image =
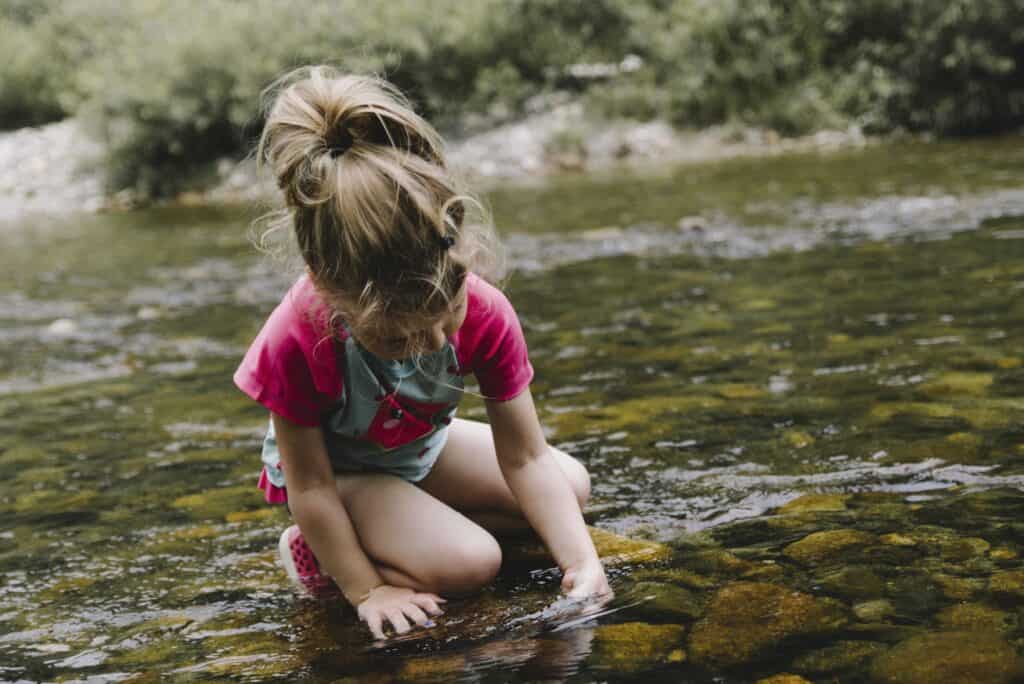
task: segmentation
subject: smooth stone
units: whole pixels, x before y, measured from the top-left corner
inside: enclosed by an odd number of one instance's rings
[[[961,600],[968,599],[983,588],[983,581],[978,579],[966,578],[950,575],[943,573],[935,573],[930,577],[940,589],[945,597],[956,600]]]
[[[1013,647],[996,634],[988,632],[953,631],[920,634],[902,642],[874,660],[871,669],[872,680],[887,684],[932,684],[940,682],[960,682],[976,684],[1009,684],[1024,673],[1021,660]]]
[[[789,545],[783,550],[784,554],[800,562],[807,564],[812,564],[838,556],[849,550],[858,549],[874,542],[876,538],[871,534],[851,529],[840,529],[813,533],[796,542]]]
[[[725,586],[714,595],[704,617],[695,625],[689,643],[689,652],[695,663],[713,667],[732,667],[772,651],[774,647],[790,637],[832,633],[848,622],[842,605],[830,599],[821,599],[775,584],[748,582],[737,582]]]
[[[590,667],[628,673],[639,672],[664,663],[681,663],[687,660],[686,650],[682,647],[686,627],[676,624],[662,624],[654,625],[642,622],[630,622],[598,626],[594,631],[594,648],[592,656],[587,662]]]
[[[853,611],[857,618],[864,622],[883,622],[886,618],[895,614],[895,609],[891,601],[884,599],[877,599],[856,604],[853,607]]]
[[[793,662],[793,667],[802,672],[813,675],[817,675],[862,667],[886,650],[887,646],[878,642],[862,641],[839,641],[832,645],[799,656]]]

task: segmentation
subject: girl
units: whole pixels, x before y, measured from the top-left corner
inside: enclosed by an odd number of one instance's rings
[[[483,230],[464,221],[467,197],[457,192],[437,134],[390,85],[377,79],[340,74],[326,67],[312,67],[286,76],[272,101],[259,147],[259,159],[273,170],[285,198],[285,222],[294,235],[307,268],[268,319],[233,377],[239,388],[271,411],[260,484],[269,503],[287,502],[297,525],[286,529],[279,545],[288,575],[315,595],[335,584],[376,638],[383,638],[385,623],[401,634],[441,613],[442,595],[466,594],[487,585],[499,570],[502,554],[493,534],[530,526],[540,535],[564,573],[563,587],[572,597],[609,593],[609,586],[580,512],[589,495],[589,475],[580,463],[546,444],[529,389],[533,373],[520,325],[506,297],[476,274],[487,255]],[[473,372],[484,396],[490,425],[454,418],[466,375]]]

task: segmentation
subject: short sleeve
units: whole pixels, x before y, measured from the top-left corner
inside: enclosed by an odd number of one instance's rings
[[[529,359],[525,337],[514,308],[502,292],[471,273],[467,282],[468,290],[467,316],[461,328],[454,336],[460,363],[464,371],[472,372],[479,382],[481,393],[488,399],[504,401],[514,398],[524,391],[533,379],[534,371]]]
[[[300,425],[315,426],[320,424],[320,418],[340,394],[341,383],[331,339],[323,333],[324,328],[316,323],[317,302],[311,286],[306,278],[298,281],[271,314],[245,355],[234,375],[234,382],[246,394],[272,411]]]

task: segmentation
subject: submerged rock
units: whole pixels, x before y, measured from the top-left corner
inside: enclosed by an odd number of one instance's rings
[[[637,570],[632,576],[638,581],[649,581],[666,582],[693,589],[701,590],[711,588],[717,584],[714,578],[703,575],[681,568],[653,568]]]
[[[887,684],[931,684],[939,682],[960,682],[976,684],[999,684],[1012,682],[1024,673],[1021,660],[1013,647],[993,632],[954,631],[922,634],[904,641],[876,659],[871,668],[872,679]]]
[[[882,621],[895,613],[895,609],[891,601],[884,599],[878,599],[855,604],[853,607],[853,611],[857,618],[862,621],[876,623]]]
[[[1017,619],[1014,615],[980,603],[962,603],[943,610],[937,617],[938,623],[944,627],[974,631],[1004,632],[1010,631],[1016,627]]]
[[[594,651],[589,663],[590,667],[628,673],[635,673],[659,664],[670,663],[681,663],[687,661],[687,655],[682,646],[685,629],[682,625],[669,624],[655,625],[639,622],[602,625],[595,630]]]
[[[690,621],[700,616],[703,610],[703,601],[694,593],[675,585],[658,582],[640,582],[633,588],[637,596],[645,599],[644,603],[638,608],[639,612],[669,619]]]
[[[703,619],[695,626],[689,642],[691,657],[695,662],[712,667],[732,667],[756,658],[788,638],[833,632],[848,621],[840,603],[827,599],[821,599],[774,584],[750,582],[737,582],[724,587],[714,596]]]
[[[628,564],[650,563],[666,560],[671,557],[672,551],[669,546],[657,542],[629,538],[604,529],[588,526],[588,531],[600,557],[606,566],[614,566]],[[546,548],[536,537],[527,536],[520,539],[503,541],[502,548],[506,562],[521,565],[538,565],[554,562]]]
[[[1019,601],[1024,600],[1024,571],[1005,571],[994,574],[990,580],[989,587],[992,592]]]
[[[793,667],[801,672],[813,675],[820,675],[845,670],[861,668],[888,648],[885,644],[867,641],[840,641],[828,647],[806,653],[796,658],[793,662]]]
[[[812,683],[800,676],[788,673],[781,673],[779,674],[757,680],[756,684],[812,684]]]
[[[876,541],[874,535],[852,529],[840,529],[813,533],[787,546],[783,551],[788,556],[802,563],[811,564],[833,559],[848,551],[861,548]]]
[[[850,566],[827,574],[820,578],[819,583],[828,593],[846,598],[862,599],[877,598],[883,595],[885,590],[885,581],[870,568],[865,566]]]

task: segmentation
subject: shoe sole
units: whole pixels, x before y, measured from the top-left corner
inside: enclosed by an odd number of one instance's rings
[[[290,544],[291,532],[294,527],[289,527],[284,530],[280,538],[278,547],[280,560],[289,579],[295,588],[308,596],[308,592],[300,580],[291,551]]]

